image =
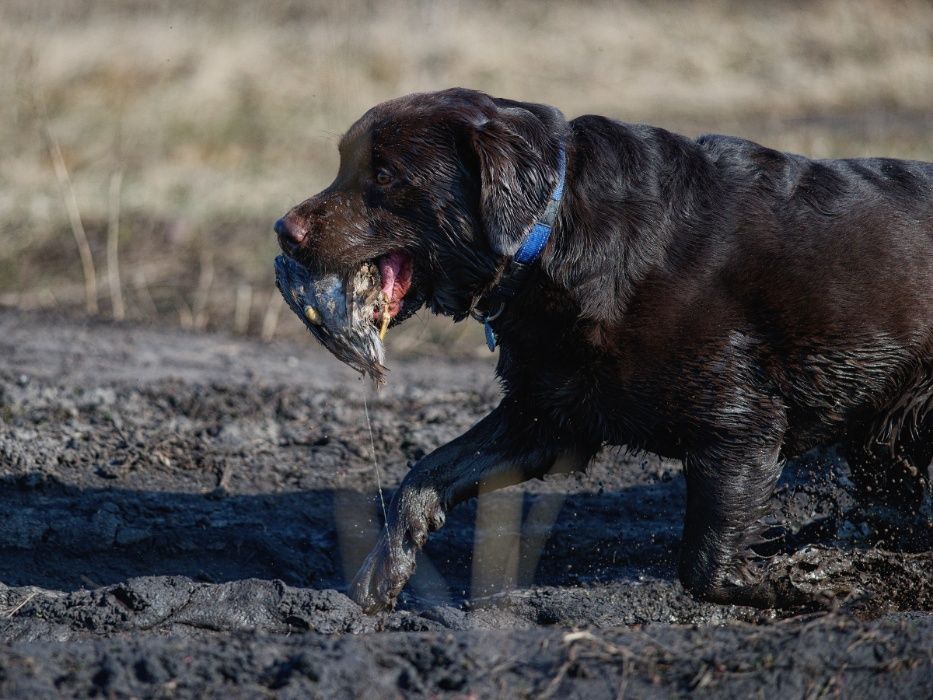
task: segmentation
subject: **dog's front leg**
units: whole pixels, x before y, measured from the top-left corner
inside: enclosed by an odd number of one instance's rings
[[[390,608],[414,571],[417,552],[425,543],[429,533],[443,526],[446,513],[455,505],[478,494],[548,474],[559,457],[561,471],[582,468],[593,453],[563,444],[552,435],[545,435],[541,425],[527,415],[503,403],[461,436],[431,453],[414,465],[401,484],[389,507],[387,528],[349,586],[349,595],[368,613]]]

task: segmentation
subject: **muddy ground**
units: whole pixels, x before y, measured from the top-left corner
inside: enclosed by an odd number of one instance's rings
[[[770,566],[803,587],[833,594],[837,609],[828,613],[766,612],[698,603],[684,594],[675,573],[685,486],[677,464],[609,450],[584,474],[558,476],[484,497],[453,512],[421,557],[418,572],[394,613],[367,617],[342,593],[381,525],[377,478],[391,494],[411,461],[465,429],[497,401],[491,358],[394,357],[389,343],[390,384],[377,393],[311,343],[268,345],[230,337],[87,321],[0,310],[0,614],[0,696],[313,697],[400,696],[662,697],[695,693],[716,697],[930,697],[933,686],[933,565],[929,502],[917,520],[855,504],[844,464],[829,451],[790,464],[773,503],[784,533],[770,548]]]

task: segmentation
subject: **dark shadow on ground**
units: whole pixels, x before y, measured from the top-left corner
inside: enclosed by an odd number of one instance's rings
[[[0,581],[9,586],[32,586],[65,591],[104,586],[140,576],[178,575],[215,583],[251,578],[278,579],[292,586],[343,589],[374,540],[383,519],[377,499],[357,492],[326,490],[260,495],[229,495],[220,490],[205,494],[71,487],[50,478],[30,477],[0,480]],[[428,597],[449,595],[461,600],[470,592],[474,552],[486,559],[491,571],[478,574],[477,582],[493,589],[509,584],[563,585],[610,578],[673,574],[684,490],[680,479],[668,483],[644,485],[598,494],[528,494],[515,491],[493,494],[452,511],[444,529],[434,534],[421,559],[413,589]],[[484,526],[478,538],[476,524],[479,511]],[[518,557],[511,565],[501,560]]]
[[[203,494],[67,486],[50,477],[36,474],[0,481],[0,581],[9,586],[32,586],[67,591],[105,586],[141,576],[177,575],[212,584],[249,578],[278,579],[291,586],[343,590],[383,525],[378,499],[355,491],[323,490],[255,495],[230,495],[221,490]],[[452,511],[444,528],[433,535],[419,561],[418,571],[402,600],[460,604],[465,600],[529,586],[569,586],[611,581],[675,578],[685,491],[682,476],[599,493],[526,493],[515,489],[491,494]],[[792,534],[773,543],[765,554],[792,551],[813,543],[848,549],[858,544],[875,545],[878,541],[856,536],[869,528],[865,519],[851,523],[838,496],[829,503],[825,497],[826,466],[814,467],[815,458],[802,460],[789,466],[774,500],[775,524],[784,521]],[[910,552],[930,551],[930,530],[908,530],[886,543],[889,548]]]

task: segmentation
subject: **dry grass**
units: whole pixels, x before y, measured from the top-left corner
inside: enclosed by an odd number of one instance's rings
[[[118,212],[120,271],[110,270],[106,279],[120,281],[126,318],[167,317],[195,327],[219,327],[259,334],[275,315],[270,261],[275,251],[269,222],[293,203],[324,186],[335,171],[337,137],[368,105],[404,93],[463,84],[510,97],[550,102],[572,116],[592,111],[632,121],[646,121],[690,134],[713,131],[734,133],[815,156],[874,154],[933,159],[933,7],[926,0],[804,3],[520,3],[469,2],[303,3],[279,0],[262,3],[109,1],[7,0],[0,10],[0,262],[0,303],[83,309],[84,280],[59,182],[42,133],[58,141],[98,270],[108,269],[108,233]],[[399,343],[451,342],[461,330],[429,324],[416,325]],[[102,313],[111,314],[118,297],[101,282],[97,290]],[[118,202],[111,196],[115,173],[121,177]],[[278,332],[298,332],[298,325],[282,322]]]

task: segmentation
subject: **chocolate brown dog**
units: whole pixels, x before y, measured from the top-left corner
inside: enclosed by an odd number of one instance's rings
[[[398,323],[424,305],[460,321],[472,314],[485,322],[490,346],[497,346],[504,397],[500,405],[462,436],[425,457],[410,470],[390,505],[388,529],[351,584],[350,595],[369,611],[391,606],[414,570],[417,551],[454,505],[478,493],[539,476],[558,468],[582,468],[602,445],[624,445],[683,460],[688,492],[679,578],[687,589],[706,600],[762,606],[797,604],[801,598],[779,582],[742,578],[738,552],[762,515],[785,460],[820,445],[841,443],[860,493],[905,508],[916,508],[925,496],[933,450],[933,164],[889,159],[812,160],[727,136],[688,138],[651,127],[587,115],[568,122],[554,107],[495,98],[465,88],[403,97],[374,107],[352,126],[340,142],[341,164],[334,184],[291,210],[275,227],[284,253],[311,279],[326,274],[349,283],[363,266],[378,270],[371,305],[355,321],[376,328]],[[333,342],[317,311],[304,307],[312,332]]]

